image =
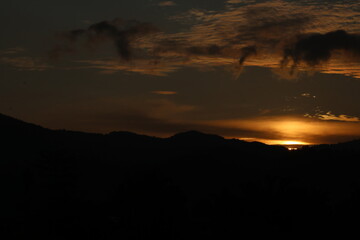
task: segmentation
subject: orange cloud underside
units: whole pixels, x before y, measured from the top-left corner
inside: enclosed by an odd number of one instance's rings
[[[284,77],[292,75],[294,69],[291,61],[286,65],[281,65],[284,57],[284,47],[292,43],[301,34],[317,33],[322,34],[341,29],[352,34],[359,32],[360,24],[353,20],[359,15],[360,3],[355,1],[328,6],[318,1],[301,1],[291,2],[280,0],[262,2],[229,0],[223,10],[211,11],[192,9],[187,12],[172,17],[172,21],[179,21],[185,24],[190,24],[188,30],[170,33],[158,32],[137,38],[132,41],[131,45],[135,54],[131,57],[131,61],[121,61],[117,58],[103,59],[87,59],[75,62],[85,68],[96,68],[107,74],[119,71],[124,71],[157,76],[165,76],[184,67],[190,67],[202,69],[209,69],[220,66],[227,68],[232,67],[237,73],[242,69],[238,61],[243,54],[243,49],[247,47],[256,46],[256,51],[245,58],[243,66],[259,66],[273,69]],[[348,53],[336,52],[331,52],[331,58],[310,67],[302,62],[296,63],[296,71],[317,71],[325,73],[338,74],[360,78],[360,71],[359,58]],[[163,1],[159,4],[166,6],[174,5],[174,1]],[[11,60],[11,64],[19,68],[24,64],[15,63]],[[1,61],[10,62],[9,58]],[[237,3],[243,4],[239,7]]]
[[[178,93],[174,91],[152,91],[153,94],[164,95],[175,95]]]

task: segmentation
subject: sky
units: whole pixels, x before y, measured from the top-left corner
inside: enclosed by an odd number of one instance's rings
[[[75,1],[65,0],[13,0],[4,2],[0,11],[0,26],[2,30],[0,41],[0,113],[49,128],[104,133],[115,131],[128,131],[160,137],[167,137],[179,132],[194,130],[250,141],[259,141],[270,144],[300,143],[305,144],[336,143],[360,138],[360,2],[340,0],[274,0],[183,0],[166,1],[158,0],[79,0]]]

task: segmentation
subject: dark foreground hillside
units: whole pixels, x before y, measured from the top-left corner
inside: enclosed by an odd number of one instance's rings
[[[271,236],[292,238],[306,236],[356,233],[360,225],[360,141],[334,145],[322,145],[291,152],[281,147],[268,146],[260,143],[249,143],[196,132],[181,133],[166,139],[144,136],[126,132],[116,132],[106,135],[50,130],[0,115],[1,150],[0,171],[1,196],[0,201],[1,222],[0,229],[1,239],[199,239],[236,239],[263,236]]]

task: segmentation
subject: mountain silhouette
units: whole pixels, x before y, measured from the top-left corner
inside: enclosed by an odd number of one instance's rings
[[[17,134],[20,134],[24,136],[32,136],[37,135],[41,133],[45,133],[46,129],[34,124],[27,123],[5,115],[1,114],[0,115],[0,124],[2,135],[11,136],[13,136]]]
[[[224,138],[216,135],[211,134],[207,134],[196,131],[186,131],[188,132],[184,132],[176,134],[170,138],[172,140],[170,141],[186,144],[195,144],[200,142],[204,142],[204,144],[222,144],[226,141],[225,140]]]
[[[0,236],[4,239],[125,239],[222,239],[254,237],[308,236],[312,234],[319,234],[324,237],[340,233],[357,233],[360,222],[360,177],[359,172],[360,140],[339,144],[311,146],[295,151],[289,151],[284,147],[224,138],[220,136],[193,131],[179,133],[166,139],[127,132],[114,132],[107,134],[98,134],[61,130],[51,130],[0,114],[0,128],[2,144],[0,155],[0,187],[2,195],[0,199]]]
[[[189,131],[176,134],[168,138],[162,138],[147,136],[125,131],[117,131],[106,134],[99,134],[60,130],[50,130],[34,124],[24,122],[8,116],[0,114],[0,125],[3,136],[10,138],[19,140],[23,139],[31,138],[31,141],[37,141],[42,140],[47,141],[50,139],[54,140],[65,138],[72,142],[75,141],[86,141],[93,140],[96,142],[101,141],[105,141],[111,144],[119,144],[123,146],[129,146],[138,147],[144,146],[165,145],[195,147],[233,146],[240,147],[252,145],[252,147],[267,148],[279,148],[274,146],[269,146],[265,144],[254,142],[250,143],[245,141],[234,139],[226,139],[218,135],[202,133],[198,131]]]

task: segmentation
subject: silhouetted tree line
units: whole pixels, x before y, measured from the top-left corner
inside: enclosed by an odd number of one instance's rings
[[[196,132],[182,133],[167,139],[162,139],[125,132],[115,132],[107,135],[62,131],[53,131],[0,115],[1,146],[0,175],[1,193],[0,202],[1,218],[0,233],[3,239],[205,239],[227,239],[271,236],[292,238],[304,236],[356,233],[360,225],[360,176],[359,171],[360,141],[355,141],[341,144],[306,147],[298,151],[287,151],[284,147],[269,146],[259,143],[249,143]]]

